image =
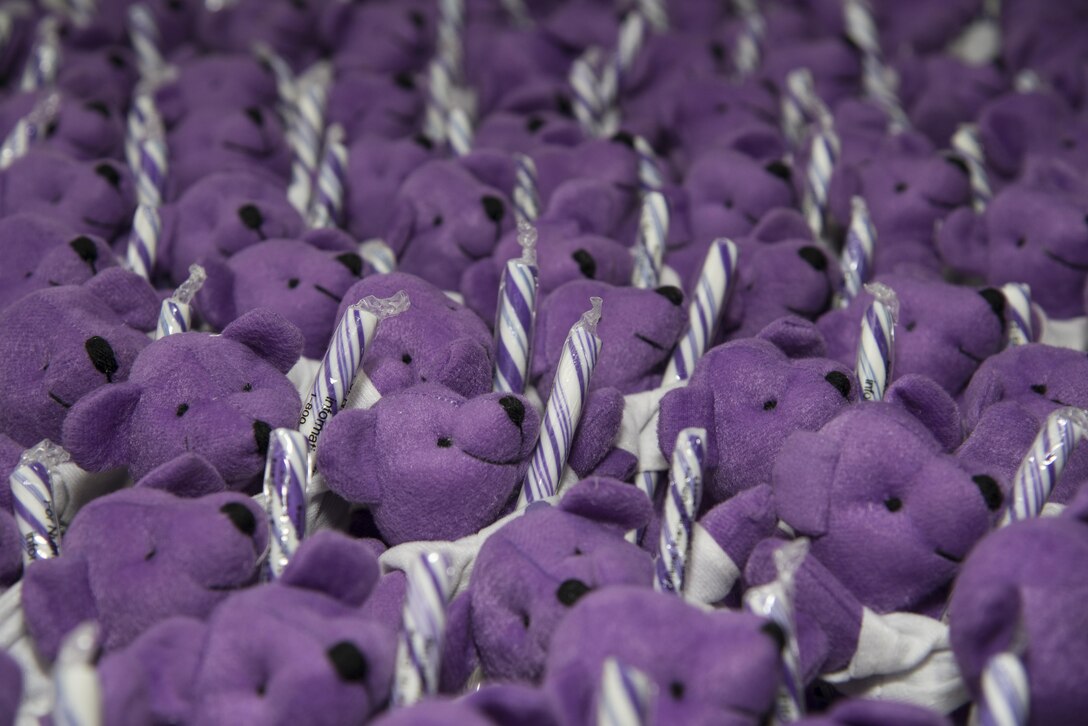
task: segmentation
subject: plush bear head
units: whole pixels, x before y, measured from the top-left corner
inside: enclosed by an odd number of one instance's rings
[[[511,205],[502,192],[478,179],[465,165],[453,160],[433,160],[418,168],[405,179],[397,194],[395,217],[386,240],[398,253],[400,270],[418,275],[444,290],[456,290],[464,270],[474,261],[490,255],[503,234],[514,226]]]
[[[129,375],[137,355],[149,342],[145,332],[157,324],[159,302],[152,288],[135,274],[112,267],[79,286],[50,287],[33,292],[8,305],[0,314],[0,350],[10,361],[0,373],[0,431],[27,448],[46,438],[59,442],[62,424],[71,407],[89,393],[108,384],[120,385]]]
[[[1088,360],[1083,353],[1071,349],[1039,344],[1029,344],[1009,348],[983,362],[964,393],[963,407],[964,421],[969,431],[975,427],[987,408],[1004,401],[1013,401],[1027,410],[1041,422],[1047,415],[1059,407],[1068,406],[1087,407],[1088,403]]]
[[[756,616],[725,610],[706,612],[672,595],[635,587],[614,587],[591,594],[577,604],[556,628],[547,660],[545,689],[555,698],[566,723],[587,726],[596,722],[597,702],[605,660],[612,658],[647,675],[654,688],[649,717],[652,723],[721,724],[759,724],[772,717],[779,680],[781,635],[779,628]]]
[[[999,70],[991,65],[972,65],[950,55],[935,54],[931,56],[906,56],[897,63],[900,100],[915,129],[921,132],[939,148],[947,148],[958,126],[963,120],[976,118],[984,105],[1006,89],[1006,82]]]
[[[0,174],[0,217],[19,212],[32,212],[53,218],[79,233],[97,235],[111,242],[129,227],[135,208],[135,193],[132,178],[126,166],[118,162],[109,160],[82,162],[53,152],[32,150]]]
[[[170,131],[168,138],[170,164],[168,182],[171,197],[177,197],[199,180],[215,172],[250,172],[268,177],[284,186],[289,178],[293,153],[287,143],[283,126],[275,113],[267,108],[248,107],[237,110],[210,108],[190,111],[180,123]]]
[[[320,532],[303,541],[281,579],[235,594],[217,606],[204,623],[191,617],[174,617],[147,631],[126,648],[109,653],[100,663],[105,717],[111,723],[175,722],[288,724],[302,722],[333,726],[368,717],[387,701],[392,685],[397,634],[366,618],[358,609],[368,596],[378,576],[378,562],[363,544],[330,532]]]
[[[304,221],[286,198],[283,186],[261,176],[247,173],[235,172],[214,174],[200,180],[175,202],[162,208],[162,236],[159,249],[158,270],[176,285],[187,279],[189,266],[212,256],[228,257],[245,248],[266,239],[299,237],[305,229]]]
[[[84,101],[100,100],[115,109],[124,109],[127,105],[131,92],[139,77],[133,53],[125,44],[103,45],[92,48],[80,49],[69,43],[62,55],[56,78],[57,88],[70,97]]]
[[[307,0],[300,2],[278,2],[270,4],[257,0],[237,0],[223,4],[218,11],[197,13],[197,35],[205,46],[224,51],[241,51],[255,47],[267,47],[297,69],[305,68],[329,51],[323,47],[320,25],[323,11],[334,3],[324,0]]]
[[[256,502],[239,494],[223,493],[187,500],[160,490],[141,488],[124,490],[96,499],[79,511],[62,540],[62,556],[29,565],[23,577],[22,602],[28,630],[40,654],[49,660],[55,658],[64,635],[86,619],[98,621],[102,645],[107,651],[123,647],[157,622],[178,614],[203,618],[232,591],[256,583],[261,558],[268,544],[267,518]]]
[[[299,357],[303,339],[297,328],[271,311],[256,309],[239,317],[218,335],[195,332],[170,335],[149,344],[135,360],[126,382],[106,387],[74,404],[62,429],[64,445],[78,465],[93,472],[126,465],[137,480],[156,467],[184,454],[199,454],[214,466],[227,486],[239,491],[256,484],[262,474],[271,430],[278,427],[296,427],[301,406],[298,392],[285,375]]]
[[[241,52],[232,54],[212,54],[197,56],[179,65],[177,76],[155,91],[156,106],[167,128],[172,128],[189,112],[197,109],[212,108],[226,111],[250,108],[273,108],[279,100],[274,75],[252,53]]]
[[[0,238],[4,239],[7,262],[0,272],[0,308],[35,290],[51,286],[82,284],[100,271],[117,265],[112,250],[101,238],[75,234],[63,224],[37,214],[13,214],[0,220]]]
[[[520,484],[538,436],[539,416],[523,397],[496,393],[466,399],[438,384],[427,383],[382,397],[372,408],[344,410],[326,424],[318,451],[318,466],[331,490],[350,502],[367,505],[384,540],[391,545],[414,540],[453,540],[473,533],[496,520]]]
[[[942,49],[960,33],[964,27],[978,16],[980,9],[978,0],[957,0],[950,2],[943,0],[925,0],[910,8],[891,0],[880,0],[873,5],[875,20],[880,29],[884,47],[890,49],[910,47],[918,51],[928,53]]]
[[[679,430],[694,426],[708,430],[708,463],[703,500],[707,506],[720,502],[744,490],[769,481],[773,464],[784,441],[793,431],[818,429],[858,399],[858,389],[851,368],[832,360],[813,356],[823,353],[823,341],[812,325],[798,319],[787,319],[764,334],[771,340],[758,338],[733,341],[710,350],[698,361],[688,386],[671,392],[662,399],[658,434],[662,452],[670,458]]]
[[[626,531],[646,525],[652,514],[650,502],[638,489],[614,479],[595,478],[583,480],[569,489],[556,505],[532,503],[523,514],[510,520],[486,539],[477,556],[468,590],[451,604],[448,647],[443,661],[444,679],[455,673],[465,677],[477,661],[488,679],[538,681],[542,676],[553,633],[575,603],[585,594],[617,585],[636,585],[648,588],[652,580],[652,561],[646,552],[623,538]]]
[[[431,157],[432,142],[422,136],[412,139],[390,140],[365,136],[352,143],[349,150],[344,209],[344,228],[360,240],[386,237],[395,220],[397,193],[405,179]]]
[[[961,672],[972,695],[981,696],[980,678],[989,659],[1004,651],[1018,654],[1027,671],[1031,724],[1076,722],[1088,705],[1084,692],[1071,684],[1070,677],[1086,666],[1088,623],[1078,604],[1088,593],[1088,578],[1079,563],[1088,555],[1088,530],[1082,496],[1060,517],[1035,519],[1014,523],[990,535],[977,546],[963,566],[952,594],[949,612],[951,643]]]
[[[434,9],[430,3],[412,0],[408,2],[382,2],[357,5],[331,3],[322,20],[325,37],[334,49],[337,70],[363,69],[386,73],[410,72],[421,70],[434,55],[436,17]]]
[[[978,117],[978,126],[986,163],[995,184],[1016,179],[1031,157],[1058,158],[1064,159],[1076,168],[1083,169],[1088,157],[1088,140],[1084,120],[1077,115],[1060,96],[1052,92],[1038,91],[1029,93],[1010,92],[996,99],[984,107]]]
[[[363,370],[381,394],[386,395],[419,383],[437,383],[465,397],[474,397],[491,391],[493,368],[492,339],[487,327],[471,310],[453,300],[425,280],[406,273],[397,273],[370,276],[350,287],[344,295],[336,319],[340,319],[350,305],[368,296],[387,298],[404,289],[411,303],[406,311],[382,321],[363,358]]]
[[[862,76],[862,65],[860,56],[844,35],[823,37],[814,39],[799,39],[792,42],[773,42],[768,33],[768,52],[763,60],[761,74],[780,89],[785,89],[788,73],[799,68],[806,68],[811,72],[817,93],[831,108],[845,98],[858,95]]]
[[[197,299],[196,306],[203,318],[218,330],[223,328],[240,315],[260,306],[282,315],[301,330],[304,338],[303,356],[321,359],[331,339],[340,301],[348,290],[364,272],[364,265],[352,240],[344,233],[332,229],[307,233],[302,240],[270,240],[248,247],[225,261],[218,257],[206,258],[205,265],[208,277]]]
[[[423,99],[414,76],[403,72],[392,75],[361,71],[356,71],[336,79],[331,88],[326,115],[329,124],[340,124],[345,131],[345,137],[349,143],[365,136],[369,136],[393,140],[412,136],[419,127],[423,106]]]
[[[895,290],[899,303],[899,317],[895,332],[895,358],[892,371],[893,379],[906,374],[922,374],[931,378],[953,395],[959,394],[985,359],[1001,350],[1004,345],[1005,299],[1000,291],[993,288],[977,289],[901,274],[879,276],[877,280]],[[862,317],[873,299],[869,293],[863,291],[845,308],[832,311],[821,317],[817,325],[828,342],[828,356],[849,365],[855,362]]]
[[[56,117],[46,127],[40,148],[45,148],[84,161],[122,156],[125,131],[122,116],[115,108],[100,100],[81,101],[61,95]],[[6,138],[17,122],[31,112],[44,97],[44,93],[15,93],[0,104],[0,138]]]
[[[625,394],[647,390],[657,386],[671,358],[673,349],[688,321],[681,291],[673,286],[660,287],[654,290],[629,287],[618,287],[591,280],[568,282],[558,288],[541,303],[537,317],[531,373],[543,397],[550,391],[569,330],[586,311],[591,297],[601,297],[604,310],[596,331],[603,345],[590,382],[590,388],[614,387]]]

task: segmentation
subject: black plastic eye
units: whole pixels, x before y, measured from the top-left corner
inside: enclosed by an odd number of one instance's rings
[[[577,249],[571,256],[578,266],[580,271],[583,276],[589,279],[594,279],[597,267],[596,262],[590,253],[582,249]]]
[[[436,215],[432,221],[432,226],[437,227],[442,225],[444,221],[442,215]]]
[[[654,291],[658,294],[663,296],[671,303],[676,306],[680,306],[683,301],[683,294],[681,290],[674,286],[663,286],[655,289]]]
[[[411,364],[413,359],[411,355],[406,353],[402,355],[401,359],[404,364]]]
[[[978,487],[986,503],[988,509],[992,511],[997,511],[1001,506],[1004,499],[1002,491],[996,481],[991,477],[984,474],[972,476],[972,480]]]
[[[326,654],[338,676],[342,681],[350,683],[361,683],[365,681],[369,670],[367,659],[357,646],[347,641],[342,641],[329,648]]]
[[[156,549],[152,548],[144,557],[145,561],[150,561],[155,557],[157,553]]]
[[[448,448],[452,446],[452,442],[451,438],[447,437],[441,437],[436,441],[438,448]]]
[[[1033,392],[1039,395],[1046,395],[1048,389],[1045,384],[1035,384],[1030,387]]]
[[[912,332],[916,327],[916,322],[912,321],[904,325],[904,329],[908,332]]]
[[[526,129],[531,133],[535,133],[544,126],[544,120],[536,116],[530,116],[526,123]]]
[[[505,205],[503,201],[497,197],[490,195],[486,195],[481,198],[481,203],[485,213],[489,220],[496,223],[500,222],[503,218],[505,214]]]
[[[727,199],[723,201],[723,205],[726,209],[730,209],[731,210],[733,208],[734,204],[732,199]]]
[[[189,409],[189,405],[186,403],[182,403],[177,407],[176,412],[176,416],[179,417],[183,416]]]
[[[1022,236],[1017,238],[1014,245],[1018,248],[1023,248],[1026,244],[1026,238]]]
[[[1004,320],[1004,315],[1006,303],[1006,298],[1000,291],[993,288],[985,288],[979,291],[980,296],[984,299],[998,318]]]
[[[264,116],[260,108],[253,106],[245,108],[244,112],[254,125],[260,127],[264,125]]]
[[[398,87],[407,90],[415,89],[415,80],[411,75],[405,72],[400,72],[395,74],[393,78],[394,82]]]
[[[89,110],[99,114],[104,117],[108,118],[110,114],[109,107],[101,101],[93,100],[84,104],[84,107]]]
[[[824,271],[827,267],[827,257],[819,248],[812,246],[805,246],[798,250],[799,256],[812,267],[818,271]]]
[[[896,512],[900,510],[902,506],[902,503],[900,499],[895,497],[892,497],[885,500],[884,504],[888,511],[892,512]]]
[[[716,61],[720,62],[724,59],[725,51],[723,44],[717,41],[709,43],[709,52]]]
[[[776,399],[770,399],[765,401],[763,405],[763,410],[766,411],[773,410],[777,407],[777,403],[778,403]]]
[[[121,178],[120,174],[112,165],[105,163],[101,163],[96,166],[94,170],[96,174],[103,178],[111,186],[115,188],[119,186]]]
[[[521,619],[524,629],[529,629],[531,621],[529,613],[522,613]]]
[[[252,384],[250,383],[245,383],[242,388],[243,393],[244,392],[250,392],[252,389]]]
[[[112,382],[112,376],[120,369],[113,350],[108,341],[98,336],[93,336],[85,341],[85,349],[94,368],[106,376],[108,382]]]
[[[894,187],[894,191],[897,193],[903,193],[908,189],[908,185],[904,182],[897,182]]]
[[[344,253],[337,256],[335,259],[349,269],[354,276],[361,276],[363,268],[363,263],[362,259],[358,254],[352,253]]]
[[[825,380],[837,389],[844,398],[848,398],[851,390],[851,385],[849,377],[841,372],[837,371],[832,371],[825,376]]]
[[[582,581],[575,579],[568,579],[561,583],[556,592],[557,598],[561,604],[568,607],[572,606],[592,589]]]
[[[287,281],[287,285],[289,289],[294,289],[298,286],[300,282],[298,278],[291,278]]]
[[[684,684],[678,681],[672,681],[669,686],[669,692],[671,697],[675,700],[681,700],[684,696],[685,692],[685,688]]]

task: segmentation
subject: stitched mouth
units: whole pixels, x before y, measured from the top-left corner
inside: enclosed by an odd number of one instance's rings
[[[977,364],[981,364],[983,361],[983,359],[972,354],[966,350],[962,346],[958,346],[958,351],[963,355],[971,360]]]
[[[269,157],[274,153],[274,149],[267,145],[260,148],[255,148],[228,141],[224,141],[221,145],[223,148],[243,154],[252,157],[260,159],[265,159]]]
[[[938,548],[934,552],[939,556],[953,563],[958,564],[962,562],[963,557],[958,557],[947,552],[939,548]]]
[[[334,301],[339,304],[340,298],[334,293],[320,285],[315,284],[314,287],[317,291],[330,298]]]
[[[71,404],[65,401],[54,393],[49,391],[48,397],[60,405],[64,408],[67,409],[71,408]]]
[[[665,346],[639,333],[635,333],[634,337],[648,345],[656,350],[661,351],[665,351]]]
[[[112,231],[115,225],[111,222],[107,222],[96,220],[85,216],[81,218],[83,223],[103,230]]]
[[[1072,404],[1069,404],[1059,399],[1055,398],[1051,398],[1050,401],[1060,406],[1069,406]]]
[[[1046,256],[1061,265],[1074,270],[1081,271],[1088,271],[1088,264],[1082,263],[1076,263],[1063,258],[1049,250],[1044,250]]]

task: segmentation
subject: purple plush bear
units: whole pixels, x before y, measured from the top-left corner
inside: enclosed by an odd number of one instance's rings
[[[80,101],[62,95],[55,119],[47,126],[39,148],[48,149],[83,161],[120,157],[123,152],[124,131],[121,114],[102,101]],[[29,114],[44,97],[42,93],[21,93],[8,97],[0,107],[0,138],[6,138],[19,120]]]
[[[189,112],[200,109],[240,110],[247,108],[273,108],[278,100],[276,84],[270,69],[264,68],[254,55],[247,53],[232,54],[211,54],[196,57],[180,65],[177,76],[157,90],[155,96],[156,105],[167,127],[172,128]]]

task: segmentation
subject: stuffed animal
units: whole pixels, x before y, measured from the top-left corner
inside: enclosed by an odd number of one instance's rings
[[[303,356],[321,359],[331,339],[339,305],[346,292],[364,274],[364,263],[356,251],[358,246],[345,234],[337,230],[320,230],[306,233],[301,240],[269,240],[249,247],[226,260],[215,256],[204,259],[208,278],[197,299],[196,306],[202,317],[216,329],[222,329],[241,314],[258,307],[267,308],[282,315],[302,331],[304,339]]]
[[[19,705],[22,699],[23,681],[22,672],[17,662],[5,652],[0,652],[0,723],[9,724],[15,723]]]
[[[212,256],[227,258],[243,249],[266,239],[288,239],[300,237],[305,228],[303,220],[286,198],[283,186],[261,176],[239,172],[211,174],[190,187],[177,201],[162,207],[162,233],[158,254],[157,270],[175,286],[188,278],[189,266]]]
[[[367,505],[384,540],[391,545],[414,540],[453,540],[473,533],[496,520],[509,503],[523,477],[538,436],[539,415],[522,396],[494,393],[467,399],[436,383],[426,383],[382,397],[372,408],[343,411],[326,424],[318,451],[318,466],[330,490],[350,502]]]
[[[126,166],[116,161],[106,160],[83,162],[49,151],[31,150],[0,173],[0,217],[25,211],[50,217],[79,233],[99,236],[113,243],[129,227],[135,208],[135,193],[132,178]]]
[[[952,722],[949,718],[937,712],[921,706],[893,700],[863,699],[846,699],[837,703],[829,710],[823,713],[806,717],[796,722],[800,726],[878,726],[893,723],[903,726],[949,726]]]
[[[413,0],[409,2],[388,2],[368,3],[356,6],[331,3],[322,20],[323,34],[333,49],[334,60],[339,72],[360,69],[391,74],[420,71],[434,55],[436,18],[433,5]]]
[[[138,71],[132,51],[123,44],[101,45],[97,47],[82,49],[69,44],[66,52],[62,53],[56,79],[57,88],[65,94],[79,100],[102,102],[115,109],[126,109],[133,88],[138,80]]]
[[[62,423],[73,406],[91,391],[127,380],[137,355],[150,343],[144,331],[152,330],[157,322],[159,302],[151,286],[133,273],[111,267],[81,285],[52,286],[26,295],[0,311],[0,349],[9,362],[0,373],[0,431],[27,448],[46,438],[60,441]]]
[[[652,578],[652,562],[648,553],[624,539],[624,532],[646,525],[652,514],[650,502],[638,489],[616,480],[595,477],[573,485],[554,506],[545,502],[531,504],[521,516],[515,517],[489,536],[478,553],[468,589],[451,602],[443,664],[443,691],[457,691],[478,664],[487,680],[539,681],[544,674],[552,634],[578,600],[594,590],[606,591],[617,585],[636,585],[649,588]]]
[[[688,386],[667,393],[661,401],[658,435],[662,452],[670,458],[678,432],[693,425],[708,430],[708,458],[703,499],[705,509],[759,484],[769,482],[773,466],[783,442],[795,430],[817,430],[858,399],[858,388],[850,367],[822,357],[825,345],[813,325],[792,317],[764,332],[764,337],[734,341],[709,350],[697,363]]]
[[[896,292],[899,303],[899,316],[895,334],[895,357],[892,371],[893,379],[906,374],[923,374],[937,382],[952,395],[959,395],[984,360],[1000,351],[1004,345],[1005,299],[1000,291],[990,287],[979,290],[906,274],[877,276],[876,281],[887,285]],[[821,317],[817,324],[828,343],[828,356],[850,366],[856,359],[862,319],[873,298],[868,292],[862,292],[845,308],[832,311]]]
[[[395,220],[397,208],[397,193],[406,178],[431,158],[432,142],[423,136],[394,140],[364,136],[354,141],[349,148],[344,206],[344,228],[358,239],[385,238]]]
[[[756,616],[728,611],[706,612],[670,594],[627,586],[616,586],[586,595],[556,627],[547,660],[544,688],[555,700],[565,723],[587,726],[595,723],[602,668],[609,657],[645,673],[653,687],[649,719],[655,723],[759,725],[772,717],[780,675],[781,631],[774,625]]]
[[[100,663],[105,718],[109,723],[126,724],[171,721],[223,724],[244,721],[275,724],[306,723],[335,725],[357,723],[382,707],[388,700],[393,680],[396,634],[360,614],[359,606],[367,599],[379,573],[376,559],[363,544],[336,533],[320,532],[304,540],[279,580],[238,593],[218,603],[202,623],[201,613],[182,613],[151,628],[124,649],[111,651]]]
[[[126,466],[136,481],[157,467],[185,454],[198,454],[208,460],[230,490],[246,490],[257,484],[263,471],[271,430],[278,427],[296,427],[301,406],[298,392],[284,374],[296,363],[302,347],[302,336],[298,329],[275,313],[259,308],[240,316],[218,335],[196,332],[169,335],[148,345],[131,365],[127,381],[104,387],[74,404],[64,422],[63,443],[77,464],[91,472]]]
[[[96,499],[79,512],[64,535],[62,556],[33,563],[24,573],[21,596],[26,625],[40,655],[52,662],[66,633],[85,620],[98,621],[102,646],[108,651],[123,647],[158,622],[179,614],[202,619],[232,591],[256,583],[260,560],[268,544],[267,516],[251,498],[225,492],[187,500],[161,490],[141,488],[124,490]]]
[[[382,726],[441,726],[452,723],[467,726],[560,726],[560,721],[552,701],[544,691],[518,682],[485,684],[480,688],[453,700],[442,697],[428,698],[410,707],[390,710],[374,723]]]
[[[73,233],[67,226],[42,215],[25,213],[0,218],[0,238],[4,239],[6,263],[0,271],[0,309],[31,292],[47,287],[82,284],[102,270],[118,265],[111,249],[101,238]]]
[[[62,94],[57,110],[57,115],[45,130],[45,137],[38,148],[49,149],[82,161],[110,158],[119,158],[123,152],[124,129],[122,116],[115,108],[100,100],[83,101]],[[0,106],[0,138],[6,138],[18,121],[28,115],[45,96],[40,93],[27,92],[10,95]]]
[[[1079,564],[1088,553],[1085,498],[1080,496],[1062,516],[1020,521],[1001,529],[980,542],[963,564],[952,595],[949,611],[952,645],[960,670],[972,695],[979,699],[982,694],[981,678],[989,659],[1005,651],[1017,656],[1025,667],[1030,700],[1028,724],[1075,723],[1088,705],[1084,692],[1073,684],[1084,665],[1087,625],[1077,604],[1088,591],[1088,579]]]
[[[992,65],[973,65],[948,55],[916,56],[909,55],[897,60],[896,69],[899,75],[899,98],[914,128],[924,134],[938,148],[947,147],[959,124],[976,118],[985,104],[1006,90],[1007,83],[1000,71]]]
[[[392,75],[359,70],[336,78],[330,90],[327,112],[328,124],[338,123],[345,131],[345,139],[349,143],[367,136],[391,140],[411,137],[419,127],[423,109],[423,97],[413,75],[403,72]]]
[[[211,54],[194,57],[179,65],[176,77],[169,80],[155,91],[156,106],[167,128],[174,128],[189,112],[201,109],[218,109],[225,112],[253,108],[269,109],[275,107],[278,97],[275,80],[270,69],[263,66],[253,54],[246,52],[229,54]]]
[[[196,34],[202,44],[214,50],[240,52],[255,47],[265,47],[275,52],[296,69],[302,70],[329,53],[330,49],[324,42],[321,24],[323,11],[334,4],[325,0],[308,0],[304,2],[277,2],[270,4],[257,0],[242,0],[219,6],[216,11],[197,13]]]

